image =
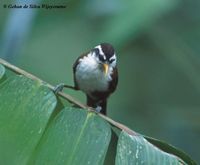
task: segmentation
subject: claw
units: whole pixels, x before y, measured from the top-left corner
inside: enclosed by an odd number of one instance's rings
[[[54,89],[53,90],[56,95],[57,93],[62,91],[65,85],[66,84],[63,83],[56,85]]]
[[[96,112],[99,113],[101,113],[99,112],[103,109],[102,108],[101,106],[97,106],[95,109]]]

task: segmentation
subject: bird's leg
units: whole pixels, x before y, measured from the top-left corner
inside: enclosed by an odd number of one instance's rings
[[[65,83],[61,83],[57,85],[56,85],[54,89],[53,88],[54,93],[57,93],[62,91],[64,87],[65,88],[69,88],[75,90],[77,90],[76,87],[74,87],[69,85],[63,84]]]
[[[86,95],[87,97],[87,105],[90,107],[94,108],[95,112],[100,113],[100,112],[102,109],[102,107],[97,104],[100,102],[98,102],[93,99],[88,95]]]

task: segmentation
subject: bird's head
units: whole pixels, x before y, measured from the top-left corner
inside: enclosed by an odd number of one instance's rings
[[[107,43],[103,43],[97,46],[93,49],[92,48],[91,52],[95,60],[99,65],[100,69],[102,69],[102,70],[106,76],[108,72],[110,67],[114,68],[116,65],[116,59],[117,61],[114,49],[112,45]]]

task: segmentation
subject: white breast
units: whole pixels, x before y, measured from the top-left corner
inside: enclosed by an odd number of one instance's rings
[[[89,55],[80,60],[79,64],[77,66],[75,76],[76,76],[76,80],[80,89],[84,92],[88,94],[94,91],[106,91],[108,88],[108,84],[111,79],[110,75],[112,71],[112,68],[109,68],[108,74],[106,75],[100,70],[99,65],[91,54],[89,54]]]

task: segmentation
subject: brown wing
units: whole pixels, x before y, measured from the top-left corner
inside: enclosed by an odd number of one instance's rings
[[[89,53],[85,53],[83,54],[78,57],[73,65],[73,76],[75,89],[79,90],[79,89],[76,79],[75,75],[76,71],[76,68],[79,63],[81,58],[82,58]]]
[[[110,93],[113,93],[116,89],[118,82],[118,70],[116,66],[114,69],[113,67],[113,72],[111,76],[112,77],[112,81],[110,81],[109,87]]]

